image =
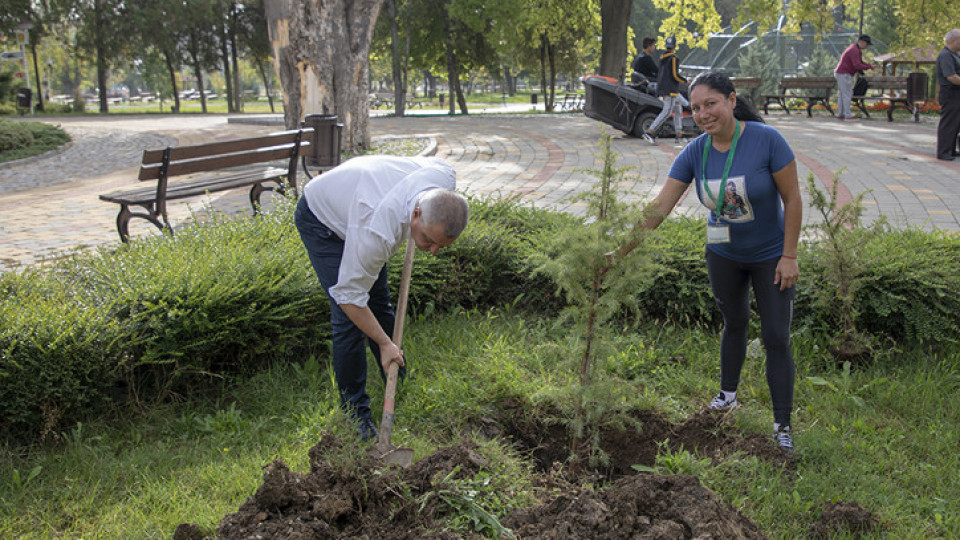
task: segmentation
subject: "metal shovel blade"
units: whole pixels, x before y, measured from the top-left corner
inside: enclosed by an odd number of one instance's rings
[[[412,449],[392,446],[388,448],[384,449],[378,444],[370,448],[369,453],[371,456],[389,465],[397,465],[403,468],[407,468],[412,464],[414,453]]]
[[[393,446],[390,441],[390,436],[392,431],[394,416],[392,412],[384,414],[383,420],[381,426],[380,437],[376,445],[369,449],[369,455],[375,459],[378,459],[387,464],[394,465],[398,465],[402,468],[406,468],[412,463],[414,454],[413,449]],[[395,372],[395,364],[390,371]]]

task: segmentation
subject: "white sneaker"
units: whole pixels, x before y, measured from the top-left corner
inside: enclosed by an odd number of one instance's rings
[[[655,145],[656,143],[655,139],[651,133],[647,131],[644,131],[642,135],[643,138],[648,142]]]
[[[722,391],[712,399],[709,405],[709,409],[724,409],[736,407],[738,405],[737,401],[735,397],[729,400],[728,401],[725,395]]]

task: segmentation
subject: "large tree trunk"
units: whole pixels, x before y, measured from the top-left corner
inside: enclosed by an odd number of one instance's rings
[[[599,74],[621,80],[624,75],[626,65],[627,43],[627,30],[632,4],[632,0],[600,0],[601,14],[601,28],[602,36]]]
[[[370,147],[368,97],[369,92],[368,59],[373,29],[383,0],[304,0],[297,2],[290,0],[265,0],[264,3],[277,71],[283,92],[286,128],[295,129],[306,114],[335,114],[344,125],[343,148],[349,152]]]

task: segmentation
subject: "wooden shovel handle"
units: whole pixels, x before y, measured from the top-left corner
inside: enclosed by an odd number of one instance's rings
[[[401,349],[406,310],[415,251],[415,244],[412,238],[407,241],[395,316],[395,324],[393,334],[393,343]],[[381,422],[379,443],[382,448],[389,448],[394,420],[394,405],[399,368],[398,362],[392,362],[389,366],[387,373],[387,378],[384,397],[384,408]]]

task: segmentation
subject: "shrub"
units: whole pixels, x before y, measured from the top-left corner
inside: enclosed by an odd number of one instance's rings
[[[0,121],[0,152],[5,152],[24,149],[30,147],[34,142],[34,138],[30,129],[21,122],[7,121]]]
[[[117,379],[115,359],[120,351],[118,346],[119,326],[94,305],[88,305],[50,276],[34,270],[20,274],[0,274],[0,373],[0,427],[22,426],[36,434],[45,435],[55,432],[62,422],[75,419],[78,413],[97,403],[102,405],[107,390]]]
[[[0,102],[0,116],[11,116],[17,114],[16,106],[12,103],[6,102]]]
[[[74,256],[49,269],[0,274],[0,432],[37,437],[102,411],[103,406],[121,399],[156,400],[207,388],[224,375],[261,369],[271,361],[304,358],[324,346],[329,334],[327,301],[308,261],[292,221],[290,202],[256,219],[215,219],[179,230],[175,236],[138,240],[114,249]],[[418,254],[409,304],[414,313],[453,310],[461,306],[482,309],[509,305],[549,317],[564,306],[551,279],[534,275],[528,260],[564,228],[581,227],[582,218],[520,205],[517,201],[471,200],[471,222],[460,240],[434,257]],[[883,235],[863,244],[866,259],[878,262],[865,268],[856,298],[861,326],[871,333],[933,345],[955,341],[960,333],[960,271],[960,237],[909,229]],[[669,219],[645,242],[649,256],[659,269],[653,280],[636,291],[639,316],[695,325],[719,323],[703,261],[704,221],[683,217]],[[807,244],[803,258],[794,327],[828,328],[830,318],[813,307],[811,291],[819,287],[817,244]],[[389,263],[393,291],[398,286],[402,253]]]
[[[53,126],[40,122],[20,122],[0,121],[0,161],[7,161],[37,155],[59,147],[70,141],[69,135],[57,126]]]
[[[218,216],[206,223],[186,227],[174,235],[137,240],[111,251],[103,250],[69,258],[49,270],[4,274],[0,287],[0,431],[40,435],[94,413],[114,388],[139,400],[155,400],[209,385],[210,377],[259,369],[271,360],[304,358],[329,338],[328,304],[292,223],[292,209],[289,202],[257,219],[226,219]],[[461,305],[484,307],[514,303],[520,296],[531,310],[556,306],[552,284],[529,279],[526,255],[537,248],[540,236],[576,220],[566,215],[520,207],[516,202],[472,201],[472,223],[461,239],[439,257],[419,256],[411,289],[411,308],[418,311],[447,310]],[[395,291],[401,265],[401,252],[389,263]],[[538,291],[530,283],[541,283]]]

